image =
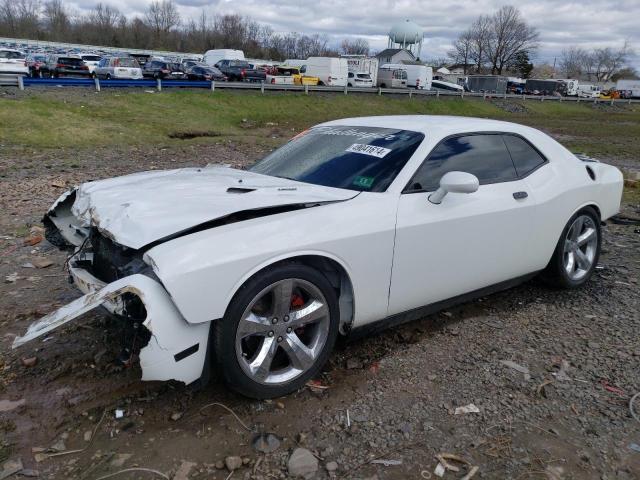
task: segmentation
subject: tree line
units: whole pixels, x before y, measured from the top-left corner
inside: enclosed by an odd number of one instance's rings
[[[560,69],[563,75],[567,78],[573,78],[584,79],[601,82],[611,80],[615,81],[619,78],[638,78],[638,73],[631,67],[626,65],[631,56],[632,52],[627,42],[625,42],[620,49],[608,48],[595,48],[590,50],[573,46],[563,50],[560,60]]]
[[[281,34],[274,32],[272,28],[245,16],[230,14],[209,16],[203,9],[198,19],[182,19],[173,0],[154,0],[148,7],[144,15],[128,18],[116,8],[100,2],[88,13],[80,14],[65,7],[61,0],[0,0],[0,36],[41,40],[128,48],[162,50],[200,53],[212,49],[225,48],[242,49],[247,57],[280,60],[288,58],[306,58],[310,56],[328,56],[340,53],[356,54],[369,54],[369,43],[361,38],[343,40],[339,48],[331,47],[328,36],[317,34],[308,35],[295,32]]]

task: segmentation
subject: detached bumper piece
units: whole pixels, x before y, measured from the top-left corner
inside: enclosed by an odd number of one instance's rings
[[[86,294],[44,317],[30,326],[25,335],[14,340],[13,349],[18,347],[55,329],[79,317],[83,314],[103,304],[109,310],[116,313],[122,310],[122,296],[128,294],[137,296],[145,307],[146,317],[142,323],[151,334],[150,342],[140,350],[140,364],[143,372],[142,380],[177,380],[189,384],[199,379],[202,373],[206,355],[210,323],[191,324],[186,321],[177,309],[162,285],[153,279],[141,274],[134,274],[106,284],[83,269],[73,267],[69,270],[77,286]]]

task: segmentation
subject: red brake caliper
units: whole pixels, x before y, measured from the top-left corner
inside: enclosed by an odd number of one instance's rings
[[[291,309],[296,310],[304,306],[304,299],[299,295],[298,294],[294,293],[291,298]],[[295,329],[296,334],[300,335],[304,331],[304,327],[300,327],[300,328]]]

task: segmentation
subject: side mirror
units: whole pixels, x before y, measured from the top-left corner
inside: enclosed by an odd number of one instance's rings
[[[452,171],[444,174],[440,181],[440,187],[427,198],[431,203],[440,204],[447,193],[472,193],[477,191],[479,187],[479,181],[477,177],[469,173],[457,171]]]

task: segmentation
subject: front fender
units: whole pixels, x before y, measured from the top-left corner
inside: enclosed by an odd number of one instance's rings
[[[314,255],[332,259],[342,266],[349,276],[353,288],[356,316],[355,321],[375,320],[386,316],[395,229],[396,197],[385,193],[369,195],[367,200],[362,194],[350,201],[293,211],[217,227],[175,239],[150,249],[144,259],[152,266],[187,322],[198,323],[222,318],[234,294],[247,279],[262,269],[278,261],[302,255]]]

